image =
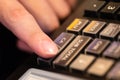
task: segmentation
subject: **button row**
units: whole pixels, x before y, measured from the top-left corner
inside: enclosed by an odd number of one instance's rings
[[[103,0],[92,0],[86,8],[85,11],[85,16],[90,17],[99,17],[109,19],[120,19],[120,3],[118,2],[112,2],[114,1],[110,2],[112,1],[108,2],[107,2]]]
[[[85,19],[80,19],[76,18],[67,28],[67,31],[70,32],[74,33],[81,34],[92,37],[93,38],[97,38],[97,37],[110,40],[118,40],[118,36],[120,33],[120,24],[111,23],[107,24],[106,22],[93,20],[93,21],[90,22],[89,20]],[[77,24],[77,28],[76,26]]]

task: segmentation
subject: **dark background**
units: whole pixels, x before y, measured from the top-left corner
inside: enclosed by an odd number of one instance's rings
[[[5,80],[18,66],[23,63],[26,58],[29,57],[29,53],[28,55],[26,52],[21,51],[16,47],[16,43],[17,39],[14,35],[1,24],[0,25],[0,80]]]

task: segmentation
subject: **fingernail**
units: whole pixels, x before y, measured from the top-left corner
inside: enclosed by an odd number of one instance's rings
[[[45,55],[52,56],[56,55],[58,51],[58,49],[55,43],[51,41],[45,40],[43,42],[42,40],[42,45],[41,46],[43,51]]]

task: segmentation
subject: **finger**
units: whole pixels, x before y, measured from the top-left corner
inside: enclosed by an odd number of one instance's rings
[[[76,6],[77,0],[66,0],[71,7],[72,9]]]
[[[67,17],[69,13],[70,15],[70,10],[71,12],[70,7],[65,0],[53,0],[55,1],[51,0],[47,0],[57,15],[58,17],[62,19],[66,17],[66,15]]]
[[[25,9],[20,3],[15,0],[1,0],[0,3],[0,12],[1,10],[0,17],[0,21],[10,30],[22,41],[26,43],[29,47],[33,49],[36,54],[45,58],[51,57],[56,54],[58,50],[56,46],[50,38],[46,35],[45,35],[36,22],[32,15],[28,13]]]
[[[17,46],[20,50],[25,51],[29,53],[33,53],[33,51],[27,44],[20,40],[18,40],[16,46],[17,44]]]
[[[27,8],[29,12],[30,10],[30,12],[36,19],[39,24],[40,26],[41,24],[41,28],[46,32],[50,32],[56,29],[56,27],[57,29],[59,25],[59,21],[56,15],[49,5],[48,6],[47,0],[28,0],[30,1],[26,0],[19,0],[25,7],[26,8]]]

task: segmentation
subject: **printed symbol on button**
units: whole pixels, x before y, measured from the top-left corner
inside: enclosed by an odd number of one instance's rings
[[[80,40],[73,46],[77,48],[78,46],[79,48],[79,46],[83,41],[84,40]]]
[[[66,38],[64,38],[60,40],[60,44],[64,43],[65,40],[66,42]]]
[[[107,9],[109,10],[113,10],[117,7],[113,6],[108,6]]]
[[[104,43],[102,41],[98,41],[94,47],[91,49],[96,50]]]

